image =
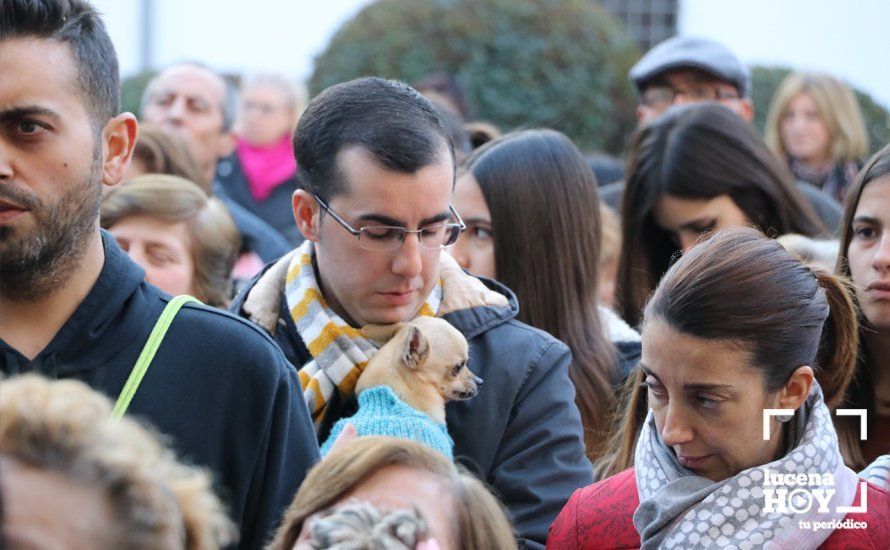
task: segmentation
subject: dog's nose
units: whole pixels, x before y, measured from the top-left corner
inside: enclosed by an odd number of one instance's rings
[[[477,385],[478,386],[482,386],[483,384],[483,379],[475,375],[474,376],[474,381]]]

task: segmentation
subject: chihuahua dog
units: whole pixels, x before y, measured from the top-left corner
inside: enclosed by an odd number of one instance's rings
[[[359,435],[394,435],[416,439],[426,442],[449,456],[453,445],[445,427],[445,404],[450,401],[468,399],[476,395],[483,381],[467,368],[468,344],[462,334],[443,319],[423,316],[406,323],[390,325],[370,325],[361,329],[365,337],[384,344],[368,363],[357,381],[356,392],[359,402],[359,409],[355,416],[338,420],[322,450],[325,455],[347,422],[355,425]],[[402,403],[390,398],[383,406],[375,394],[390,392]],[[446,453],[444,448],[443,437],[451,444]],[[439,438],[433,443],[431,438]]]

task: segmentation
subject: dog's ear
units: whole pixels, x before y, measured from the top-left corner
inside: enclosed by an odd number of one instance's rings
[[[425,363],[429,355],[429,344],[428,340],[418,327],[410,326],[406,330],[406,334],[403,352],[403,362],[408,369],[416,369]]]
[[[377,342],[382,345],[389,341],[396,333],[406,326],[406,323],[401,322],[393,324],[383,325],[370,324],[362,327],[361,332],[364,337]]]

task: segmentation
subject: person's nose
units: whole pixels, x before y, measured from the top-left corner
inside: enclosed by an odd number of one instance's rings
[[[666,407],[667,408],[661,430],[662,439],[666,445],[673,446],[688,443],[693,439],[693,430],[681,407],[669,402]]]
[[[680,90],[676,90],[674,94],[672,105],[680,105],[685,104],[696,103],[697,101],[691,97],[691,94]]]
[[[790,116],[787,121],[787,124],[790,131],[796,134],[804,133],[807,129],[807,122],[804,117],[795,114]]]
[[[875,269],[880,272],[890,272],[890,228],[885,228],[875,251],[872,263],[874,268]]]
[[[393,272],[406,278],[413,278],[418,276],[422,273],[423,265],[423,256],[424,249],[420,246],[419,234],[415,233],[405,234],[405,239],[402,243],[400,248],[395,251],[396,255],[394,259],[392,268]]]
[[[182,123],[185,119],[187,109],[186,98],[181,96],[174,98],[167,109],[165,117],[165,121],[177,124]]]
[[[469,254],[467,248],[468,246],[466,234],[460,236],[457,242],[452,246],[446,250],[448,254],[452,256],[457,262],[461,268],[469,270],[470,266]]]
[[[701,235],[693,233],[681,233],[679,236],[681,250],[685,253],[696,244],[700,241]]]

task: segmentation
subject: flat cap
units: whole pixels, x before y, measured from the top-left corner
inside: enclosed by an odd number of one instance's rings
[[[654,78],[667,71],[680,68],[695,68],[706,72],[735,86],[743,98],[750,94],[750,73],[747,67],[724,46],[712,40],[695,37],[683,37],[677,36],[660,43],[644,55],[630,70],[629,77],[639,92]]]

